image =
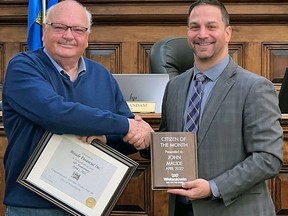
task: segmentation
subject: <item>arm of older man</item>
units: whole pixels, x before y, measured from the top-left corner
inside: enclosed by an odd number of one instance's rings
[[[123,139],[124,141],[129,143],[135,146],[136,149],[139,150],[145,149],[149,147],[151,143],[151,132],[155,132],[154,131],[149,124],[142,119],[140,115],[136,115],[134,119],[128,119],[129,125],[129,130],[128,132]],[[103,143],[107,143],[107,139],[105,135],[100,135],[102,136],[83,136],[78,138],[83,141],[85,143],[90,143],[94,140],[96,139],[102,142]]]

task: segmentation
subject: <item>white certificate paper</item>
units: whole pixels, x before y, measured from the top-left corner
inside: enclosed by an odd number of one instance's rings
[[[106,145],[94,141],[92,145],[86,144],[81,141],[74,135],[57,135],[46,132],[18,179],[20,183],[34,191],[50,201],[74,215],[107,215],[111,212],[119,197],[127,185],[138,165],[138,164],[129,158]]]

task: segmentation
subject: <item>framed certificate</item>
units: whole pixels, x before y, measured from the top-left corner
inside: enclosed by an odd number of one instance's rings
[[[110,214],[120,196],[132,177],[133,174],[138,166],[137,162],[122,154],[105,144],[94,140],[91,145],[84,143],[73,135],[57,135],[46,131],[18,178],[18,182],[28,188],[60,207],[73,215],[98,215],[105,216]]]

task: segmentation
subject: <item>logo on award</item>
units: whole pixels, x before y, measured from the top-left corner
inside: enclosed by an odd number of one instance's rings
[[[179,176],[179,174],[177,173],[173,174],[175,173],[171,173],[171,176],[175,178]]]
[[[86,203],[85,203],[87,207],[92,208],[94,208],[96,204],[96,200],[92,197],[90,197],[86,199]]]

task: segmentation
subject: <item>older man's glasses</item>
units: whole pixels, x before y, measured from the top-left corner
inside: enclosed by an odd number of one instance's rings
[[[81,35],[85,34],[88,30],[88,28],[79,26],[69,26],[64,24],[56,23],[46,23],[46,25],[50,25],[55,33],[64,34],[69,28],[73,34],[77,35]]]

